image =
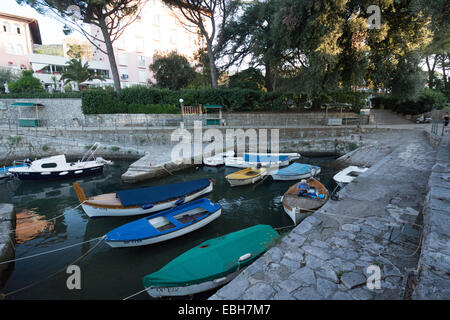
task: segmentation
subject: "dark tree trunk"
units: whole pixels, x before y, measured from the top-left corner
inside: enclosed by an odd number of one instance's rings
[[[99,18],[100,27],[105,42],[106,48],[107,53],[111,69],[111,71],[114,83],[114,87],[116,92],[116,94],[118,97],[121,89],[120,79],[116,62],[114,51],[109,32],[108,31],[104,17],[103,18]]]
[[[273,76],[272,69],[269,63],[266,63],[265,66],[265,86],[268,92],[270,92],[274,91],[273,80]]]
[[[218,79],[217,70],[215,62],[215,57],[214,57],[212,41],[208,40],[207,41],[207,48],[210,66],[211,82],[212,88],[217,89],[218,85]]]

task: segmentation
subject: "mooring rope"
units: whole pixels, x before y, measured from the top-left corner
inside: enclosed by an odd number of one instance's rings
[[[146,288],[142,290],[127,297],[122,299],[123,300],[127,300],[142,293],[146,291],[147,290]]]
[[[102,237],[94,238],[93,239],[70,245],[60,248],[32,255],[9,260],[0,262],[0,265],[25,260],[36,257],[52,253],[60,251],[77,246],[97,240],[101,239],[101,240],[105,239],[103,235]]]
[[[94,240],[99,240],[95,245],[75,260],[71,263],[53,273],[46,277],[38,280],[24,287],[11,291],[7,293],[0,293],[0,300],[2,300],[6,297],[13,294],[17,293],[34,286],[42,282],[51,278],[57,274],[64,271],[70,266],[75,264],[81,260],[101,244],[106,237],[102,236],[103,237],[96,238],[86,241],[77,244],[54,250],[44,253],[31,256],[24,258],[29,258],[48,253],[54,252],[85,243],[90,242]],[[20,260],[21,258],[17,259],[8,261],[10,262]],[[7,261],[2,263],[8,262]]]

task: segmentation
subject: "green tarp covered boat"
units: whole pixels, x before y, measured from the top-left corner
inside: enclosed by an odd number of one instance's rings
[[[205,291],[218,287],[230,281],[237,276],[241,269],[249,265],[262,254],[272,246],[279,237],[278,233],[271,227],[267,225],[258,225],[216,238],[208,240],[182,254],[157,271],[148,275],[143,278],[143,284],[147,291],[152,297],[169,296],[183,296]]]

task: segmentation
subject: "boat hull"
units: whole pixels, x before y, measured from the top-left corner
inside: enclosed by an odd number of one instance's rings
[[[284,175],[272,174],[273,181],[274,180],[281,181],[289,181],[305,179],[312,177],[320,173],[320,169],[317,169],[319,170],[309,172],[305,174],[289,175]]]
[[[298,208],[293,208],[286,206],[288,205],[283,204],[283,208],[286,214],[288,215],[295,225],[296,225],[302,221],[306,216],[307,212],[300,212],[302,211]],[[283,203],[283,198],[281,200]]]
[[[131,216],[153,213],[172,208],[178,206],[177,202],[180,199],[175,199],[173,200],[155,204],[153,207],[145,209],[141,207],[135,207],[113,208],[106,208],[98,207],[84,203],[81,204],[84,211],[89,217]],[[210,193],[213,189],[213,184],[210,182],[209,186],[195,193],[190,194],[185,196],[184,203],[191,201],[203,195]]]
[[[225,160],[225,166],[229,167],[240,168],[248,168],[252,167],[256,168],[256,167],[260,166],[264,168],[274,168],[283,167],[289,165],[289,160],[284,161],[270,162],[249,162],[242,160]]]
[[[262,175],[260,175],[258,176],[253,178],[245,179],[231,179],[227,178],[228,182],[229,182],[231,187],[247,185],[256,183],[257,182],[262,179]]]
[[[221,214],[221,209],[218,210],[199,221],[176,231],[168,233],[154,237],[143,239],[123,241],[109,241],[107,238],[106,241],[110,246],[114,248],[123,247],[134,247],[148,245],[157,243],[169,240],[186,234],[194,231],[201,228],[206,225],[218,218]]]
[[[295,184],[288,189],[285,193],[281,199],[281,201],[284,210],[294,223],[296,225],[304,219],[305,217],[321,207],[325,204],[328,198],[328,192],[326,188],[319,181],[315,179],[309,179],[308,182],[312,189],[316,190],[315,195],[305,196],[297,196],[297,184]],[[320,194],[323,198],[318,198]]]
[[[19,179],[24,181],[35,180],[55,180],[68,179],[72,179],[84,176],[88,176],[103,173],[104,164],[88,168],[72,170],[55,171],[37,172],[22,172],[16,171],[12,174]]]
[[[168,296],[185,296],[194,294],[214,289],[219,287],[229,282],[239,275],[242,270],[238,270],[223,277],[208,281],[202,282],[202,283],[185,286],[161,287],[147,287],[146,290],[149,295],[154,298]]]

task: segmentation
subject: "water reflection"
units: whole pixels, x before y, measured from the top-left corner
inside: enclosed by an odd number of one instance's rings
[[[31,240],[44,233],[53,232],[55,222],[45,220],[46,217],[37,214],[35,211],[25,209],[20,212],[16,214],[16,223],[15,240],[16,244],[21,244]]]

